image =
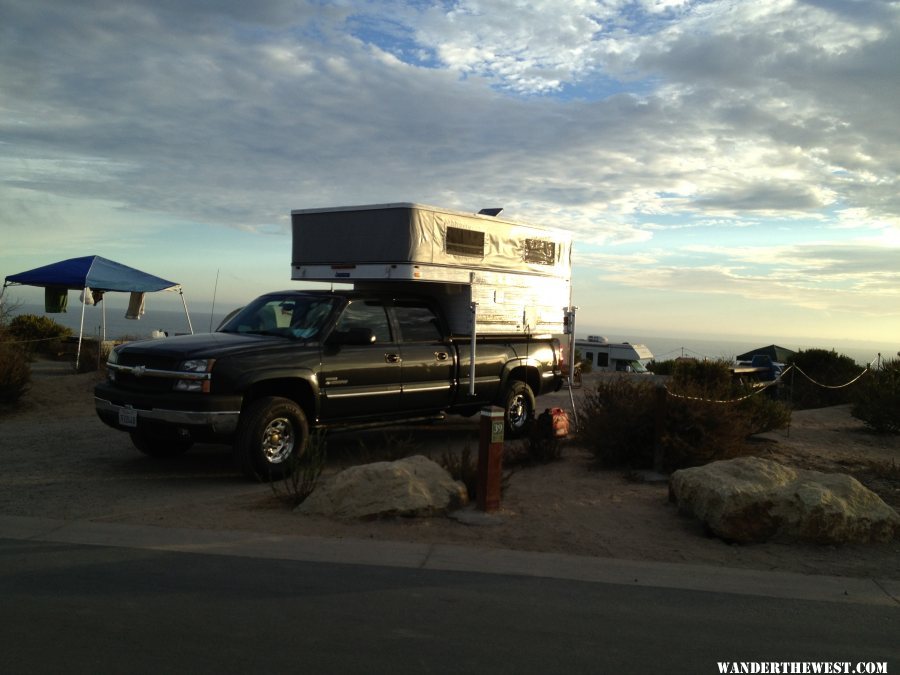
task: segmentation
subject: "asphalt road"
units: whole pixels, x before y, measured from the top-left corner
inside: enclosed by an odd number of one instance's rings
[[[584,673],[614,672],[717,673],[719,661],[881,662],[893,673],[900,665],[898,601],[859,580],[722,569],[718,581],[687,566],[652,564],[616,568],[616,562],[512,552],[481,552],[443,547],[407,547],[377,542],[336,542],[156,528],[5,518],[0,521],[0,663],[3,673],[183,673],[190,672],[429,673]]]

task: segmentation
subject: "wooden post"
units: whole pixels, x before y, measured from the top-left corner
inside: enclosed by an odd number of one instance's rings
[[[478,509],[485,512],[493,512],[499,510],[501,498],[502,459],[504,439],[504,411],[501,407],[491,406],[482,408],[481,414],[477,482],[476,499]]]

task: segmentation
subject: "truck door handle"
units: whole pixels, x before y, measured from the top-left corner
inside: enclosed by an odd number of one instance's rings
[[[445,361],[449,358],[449,354],[446,352],[434,352],[434,355],[437,361]]]
[[[401,358],[398,354],[390,353],[385,355],[385,361],[388,363],[401,363]]]

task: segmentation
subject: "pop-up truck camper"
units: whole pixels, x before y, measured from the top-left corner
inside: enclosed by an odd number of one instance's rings
[[[464,213],[409,203],[292,211],[293,241],[293,279],[353,283],[355,288],[384,288],[396,293],[408,289],[440,300],[452,332],[457,335],[536,334],[563,334],[566,308],[570,305],[571,262],[571,235],[564,231],[512,222],[490,215]],[[477,303],[473,329],[471,303]]]

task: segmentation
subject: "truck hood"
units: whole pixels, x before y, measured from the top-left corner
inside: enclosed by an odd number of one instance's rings
[[[277,336],[216,332],[146,340],[128,343],[117,348],[119,353],[137,354],[182,360],[197,358],[214,358],[219,359],[235,353],[251,353],[261,349],[270,348],[274,344],[312,345],[312,342],[304,343]]]

